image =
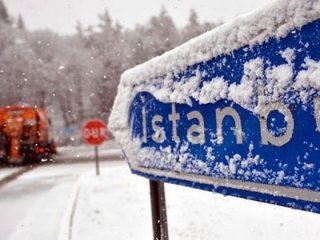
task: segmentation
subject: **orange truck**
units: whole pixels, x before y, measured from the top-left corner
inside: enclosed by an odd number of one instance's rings
[[[41,108],[22,105],[11,105],[13,106],[0,107],[0,163],[21,164],[29,162],[37,162],[49,160],[51,159],[52,154],[56,153],[56,146],[52,139],[50,141],[48,132],[49,126],[49,121],[46,110],[45,108]]]

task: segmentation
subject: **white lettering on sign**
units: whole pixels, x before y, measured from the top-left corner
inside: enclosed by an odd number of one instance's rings
[[[99,136],[107,137],[107,129],[103,127],[101,129],[100,127],[100,132]]]
[[[282,146],[290,141],[292,137],[294,129],[294,122],[293,117],[291,112],[287,106],[279,102],[276,102],[263,106],[260,115],[259,119],[260,121],[261,143],[265,145],[271,144],[277,146]],[[286,123],[287,123],[286,130],[284,134],[280,136],[274,136],[268,129],[267,125],[267,121],[269,114],[273,111],[277,111],[284,115]]]
[[[280,102],[265,103],[264,95],[259,95],[259,104],[261,108],[258,116],[260,127],[261,144],[266,145],[283,146],[291,140],[294,132],[294,119],[289,107]],[[243,144],[243,135],[244,135],[242,127],[241,118],[238,112],[233,107],[227,107],[223,108],[219,108],[215,109],[217,144],[223,144],[223,122],[226,116],[232,117],[235,125],[233,129],[236,140],[236,144]],[[193,144],[199,144],[201,145],[205,143],[205,125],[203,117],[200,111],[192,111],[187,114],[187,119],[191,124],[191,121],[197,120],[198,124],[193,124],[187,129],[186,136],[187,140]],[[163,125],[164,117],[158,114],[157,114],[152,117],[152,132],[151,139],[155,142],[160,144],[167,140],[165,128]],[[276,111],[283,115],[286,126],[281,135],[277,137],[274,132],[270,131],[267,124],[269,115],[272,111]],[[172,103],[171,106],[171,113],[168,114],[168,119],[171,123],[171,129],[172,139],[177,145],[181,141],[178,135],[178,123],[180,120],[180,115],[176,108],[176,104]],[[320,97],[314,98],[314,115],[317,128],[316,130],[320,132]],[[147,119],[145,106],[143,104],[142,109],[142,142],[147,143]],[[92,132],[85,132],[85,135],[95,136],[98,134],[94,131]]]
[[[187,114],[187,116],[188,120],[195,119],[197,119],[199,123],[200,124],[195,124],[190,127],[187,131],[187,140],[194,144],[201,144],[201,145],[205,143],[205,135],[204,122],[203,117],[200,112],[196,111],[193,111]]]
[[[317,128],[315,129],[320,132],[320,97],[318,97],[314,99],[314,113],[316,121]]]
[[[166,139],[165,133],[163,127],[160,126],[155,123],[159,123],[157,122],[161,123],[163,121],[163,117],[159,115],[155,115],[152,119],[152,128],[155,133],[153,134],[152,135],[153,142],[154,141],[158,143],[163,143]]]
[[[242,132],[242,128],[240,116],[236,110],[230,107],[226,107],[222,109],[218,108],[216,110],[216,114],[217,134],[217,140],[218,144],[222,144],[223,142],[222,125],[223,121],[226,116],[231,116],[233,119],[235,123],[235,126],[234,133],[236,137],[236,142],[237,144],[241,144],[243,143]]]
[[[146,120],[146,111],[144,103],[145,101],[145,99],[142,95],[141,99],[143,104],[142,109],[142,125],[143,135],[142,142],[145,143],[147,142],[147,128],[146,123],[147,125]]]
[[[85,128],[83,131],[83,135],[85,139],[94,138],[105,137],[107,133],[105,128],[101,127],[102,128],[90,128],[92,129]]]
[[[177,134],[177,121],[180,120],[180,114],[176,112],[176,108],[174,103],[171,104],[172,113],[170,114],[169,115],[169,120],[172,121],[172,137],[174,141],[175,141],[177,145],[178,144],[180,143],[180,139],[178,135]]]
[[[294,129],[294,122],[292,114],[290,110],[287,106],[280,102],[274,102],[266,104],[264,91],[263,87],[259,86],[258,88],[259,94],[259,104],[261,107],[260,115],[259,117],[260,125],[261,143],[265,145],[271,144],[275,146],[282,146],[290,141],[292,137]],[[283,135],[279,136],[275,136],[268,130],[267,123],[268,118],[269,114],[273,111],[277,111],[284,115],[284,118],[287,124],[285,133]]]

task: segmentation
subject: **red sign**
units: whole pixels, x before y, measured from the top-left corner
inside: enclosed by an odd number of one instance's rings
[[[108,140],[108,133],[106,124],[101,120],[97,119],[91,119],[84,123],[84,124],[81,131],[82,133],[82,139],[83,139],[85,143],[92,145],[98,145],[102,144],[105,140]]]

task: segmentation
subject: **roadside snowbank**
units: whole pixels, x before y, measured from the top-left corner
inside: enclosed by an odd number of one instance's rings
[[[0,181],[1,181],[9,176],[11,176],[11,175],[20,171],[24,168],[22,167],[4,167],[0,168]]]
[[[95,157],[95,153],[94,146],[87,145],[83,144],[84,145],[75,146],[71,146],[59,147],[58,150],[58,154],[54,156],[55,161],[60,162],[66,162],[86,160],[93,160]],[[111,159],[109,158],[118,159],[123,158],[123,154],[121,150],[117,144],[113,141],[107,141],[107,142],[99,146],[98,145],[98,149],[99,159]]]

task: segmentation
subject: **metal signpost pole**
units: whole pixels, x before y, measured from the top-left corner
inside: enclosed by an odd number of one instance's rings
[[[167,219],[166,208],[165,196],[164,187],[164,183],[156,181],[151,180],[149,181],[150,185],[150,196],[151,202],[152,218],[153,226],[154,240],[167,240],[169,239],[168,234]]]
[[[96,175],[99,175],[99,163],[98,150],[98,146],[95,146],[95,155],[96,169]]]

